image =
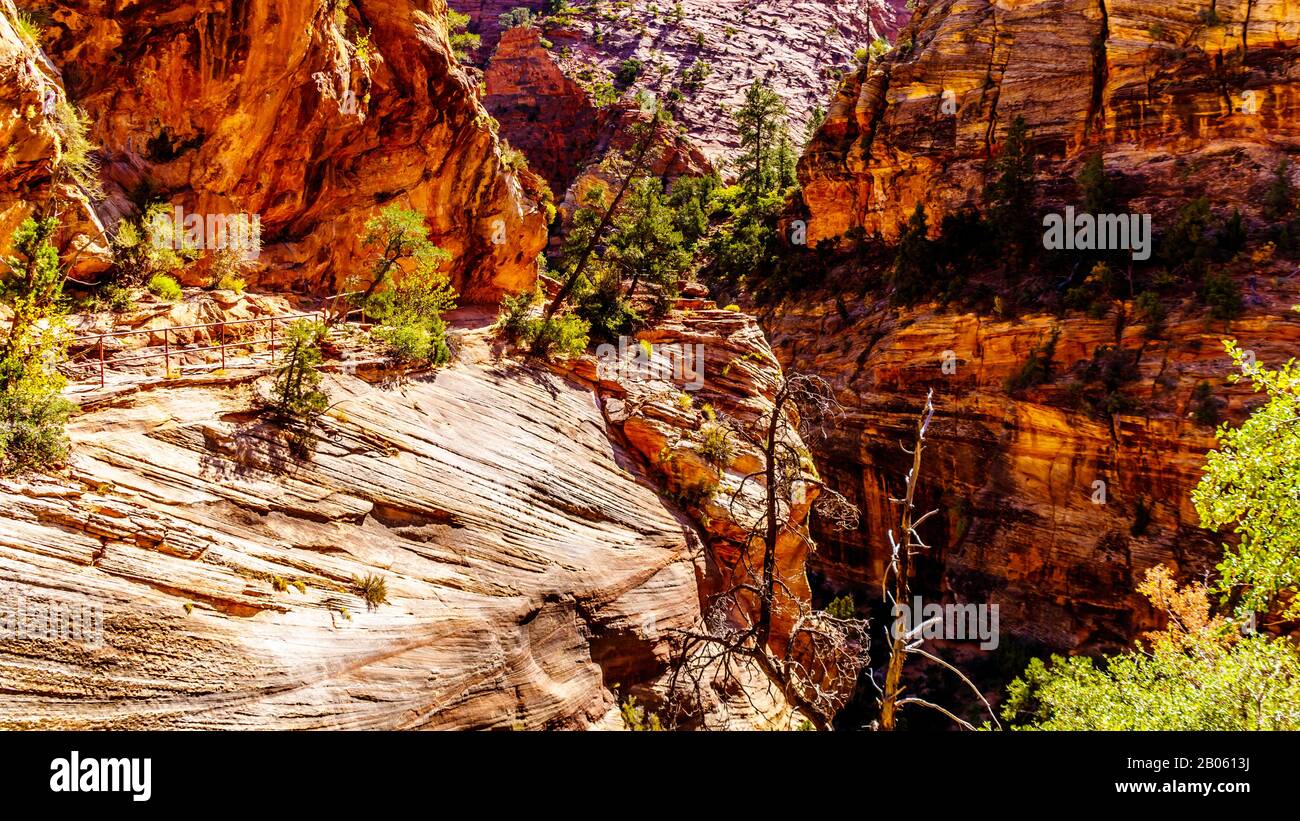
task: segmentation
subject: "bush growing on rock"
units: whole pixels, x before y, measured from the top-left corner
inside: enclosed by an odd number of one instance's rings
[[[1217,582],[1178,588],[1169,569],[1160,564],[1150,570],[1138,591],[1150,601],[1154,610],[1168,615],[1168,627],[1145,635],[1145,646],[1095,662],[1087,657],[1036,659],[1009,688],[1003,716],[1024,727],[1052,730],[1281,730],[1300,728],[1295,704],[1300,702],[1300,651],[1292,637],[1244,630],[1260,614],[1279,624],[1300,616],[1295,596],[1300,578],[1300,498],[1296,491],[1300,468],[1300,433],[1294,423],[1300,408],[1300,369],[1294,361],[1272,371],[1250,362],[1234,342],[1224,344],[1240,371],[1229,380],[1249,379],[1270,397],[1240,428],[1224,428],[1218,432],[1219,448],[1208,455],[1203,477],[1191,497],[1204,527],[1215,530],[1233,525],[1237,543],[1225,546]],[[1205,403],[1213,397],[1208,383],[1199,384],[1193,398]],[[1210,597],[1217,594],[1230,611],[1215,614]]]
[[[149,291],[157,296],[165,302],[177,302],[182,298],[183,292],[176,280],[170,276],[163,274],[157,274],[150,278],[147,286]]]
[[[575,314],[562,314],[550,318],[538,317],[528,321],[523,337],[533,355],[549,360],[579,357],[585,352],[588,344],[590,329],[590,324]]]
[[[439,267],[451,257],[428,239],[428,231],[423,213],[391,205],[366,222],[361,245],[372,253],[369,280],[358,300],[376,321],[375,336],[386,344],[394,358],[409,363],[445,364],[452,358],[442,314],[455,308],[456,293]]]
[[[203,255],[199,250],[187,247],[183,236],[176,236],[174,223],[168,217],[170,206],[164,203],[154,203],[146,208],[137,220],[122,219],[110,241],[113,260],[113,278],[119,285],[133,286],[145,283],[156,274],[170,275]]]
[[[60,396],[66,382],[56,367],[64,357],[62,290],[63,277],[57,253],[50,240],[58,224],[54,217],[27,217],[15,232],[11,243],[17,255],[4,260],[7,271],[0,283],[0,302],[12,309],[12,318],[0,348],[0,473],[47,469],[66,460],[69,446],[63,427],[75,406]]]
[[[447,15],[449,38],[454,57],[460,63],[468,62],[470,53],[478,49],[481,43],[480,35],[469,32],[468,28],[470,21],[469,15],[449,9]]]
[[[381,576],[368,573],[364,578],[354,576],[352,580],[354,590],[357,594],[366,604],[368,610],[372,611],[384,604],[388,603],[388,595],[386,579]]]
[[[730,439],[730,433],[725,426],[715,423],[706,425],[701,430],[701,443],[699,447],[699,452],[702,457],[720,470],[725,470],[734,455],[734,447]]]
[[[328,408],[328,396],[319,387],[322,380],[319,366],[323,360],[320,345],[326,334],[326,327],[321,323],[298,319],[287,328],[283,345],[283,363],[278,369],[272,390],[274,399],[273,410],[278,418],[285,422],[308,426]]]
[[[535,306],[542,300],[540,285],[534,290],[512,295],[506,295],[503,299],[501,309],[495,329],[510,342],[517,342],[524,336],[530,319],[533,315]]]

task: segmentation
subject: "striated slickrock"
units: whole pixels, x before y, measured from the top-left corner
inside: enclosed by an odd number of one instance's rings
[[[43,54],[11,51],[9,26],[0,30],[0,94],[29,97],[51,84],[88,115],[105,197],[94,204],[99,220],[111,230],[144,201],[163,200],[196,214],[253,214],[261,217],[263,248],[254,280],[267,287],[290,287],[317,292],[340,290],[363,264],[358,237],[366,220],[385,204],[395,202],[426,212],[432,239],[452,254],[451,274],[464,300],[495,302],[502,294],[532,287],[536,256],[545,243],[545,216],[515,174],[505,167],[487,114],[478,101],[476,84],[459,68],[448,45],[446,5],[440,0],[363,0],[342,6],[267,0],[233,3],[210,1],[132,3],[120,8],[94,0],[72,0],[41,11]],[[16,202],[41,195],[30,186],[60,155],[48,147],[50,125],[33,124],[26,108],[4,106],[5,130],[46,132],[46,137],[19,138],[14,156],[0,174],[5,223],[14,222]]]
[[[0,481],[0,500],[9,514],[0,534],[0,594],[7,630],[21,613],[24,629],[0,641],[0,726],[62,728],[619,728],[617,700],[631,690],[652,708],[659,704],[678,631],[696,627],[704,601],[731,577],[740,522],[716,496],[684,509],[665,499],[716,472],[695,452],[703,413],[679,400],[695,371],[643,380],[637,370],[598,371],[592,356],[550,370],[502,356],[487,331],[491,316],[470,310],[455,316],[458,362],[434,373],[400,375],[375,362],[332,362],[325,380],[332,408],[317,424],[308,457],[258,407],[272,380],[265,366],[136,378],[128,386],[116,375],[106,390],[80,379],[69,390],[83,408],[69,428],[74,454],[64,474]],[[780,369],[752,318],[700,304],[653,333],[655,344],[704,344],[704,398],[741,420],[759,415]],[[117,326],[148,330],[160,319],[241,318],[283,312],[283,301],[218,292],[189,306],[140,306]],[[717,692],[708,726],[788,726],[796,719],[776,688],[755,678],[751,693]],[[780,576],[805,604],[807,539],[789,532],[781,541]],[[101,624],[103,641],[54,639],[40,631],[47,613]],[[385,580],[387,601],[368,608],[359,583],[371,575]],[[79,332],[107,329],[104,316],[79,317]],[[800,531],[808,507],[785,510]]]
[[[855,229],[892,238],[918,202],[924,202],[935,226],[939,215],[981,202],[988,158],[996,153],[1000,137],[1015,117],[1024,117],[1037,153],[1047,206],[1078,201],[1074,181],[1082,156],[1099,151],[1131,211],[1155,214],[1157,233],[1166,228],[1168,215],[1190,196],[1209,195],[1216,209],[1239,207],[1248,218],[1257,216],[1263,192],[1282,153],[1300,151],[1300,18],[1292,3],[1250,0],[1156,3],[1145,0],[934,0],[921,3],[890,56],[850,75],[837,90],[824,123],[799,165],[810,243],[844,237]]]

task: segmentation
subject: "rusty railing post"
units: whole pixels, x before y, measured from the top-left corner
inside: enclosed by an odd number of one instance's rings
[[[165,378],[170,378],[170,354],[169,331],[171,329],[164,327],[164,350]]]
[[[275,318],[273,315],[270,319],[270,352],[272,365],[275,361],[276,346],[275,331]]]
[[[220,339],[221,361],[221,368],[224,372],[226,368],[226,327],[223,322],[220,326]]]
[[[105,364],[104,353],[103,336],[100,334],[98,341],[98,352],[100,376],[100,386],[102,389],[105,385]]]

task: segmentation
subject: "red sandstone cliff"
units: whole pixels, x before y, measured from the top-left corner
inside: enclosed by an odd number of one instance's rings
[[[358,234],[364,221],[386,202],[398,201],[428,214],[432,239],[452,254],[452,275],[465,300],[495,302],[502,293],[532,286],[536,256],[545,243],[545,218],[500,158],[497,139],[471,81],[454,62],[447,41],[445,4],[361,0],[336,13],[325,6],[265,0],[234,4],[216,2],[144,3],[113,11],[92,0],[73,0],[50,10],[42,25],[43,54],[6,49],[6,87],[58,86],[58,93],[88,112],[106,197],[94,203],[99,220],[111,229],[141,195],[169,201],[193,213],[250,213],[262,217],[264,269],[253,279],[264,286],[333,292],[359,263]],[[11,216],[16,199],[40,195],[33,176],[46,173],[54,154],[27,139],[6,177],[18,181],[4,204]],[[8,128],[31,128],[31,118],[24,116]]]

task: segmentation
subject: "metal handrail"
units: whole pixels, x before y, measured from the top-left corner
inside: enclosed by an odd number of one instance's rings
[[[335,295],[325,299],[326,307],[314,312],[236,320],[230,320],[186,325],[112,332],[76,337],[70,340],[69,345],[86,342],[96,344],[98,356],[100,388],[106,385],[106,371],[109,366],[121,363],[160,358],[164,360],[164,375],[171,374],[170,361],[173,355],[180,356],[184,354],[220,350],[222,370],[226,367],[226,348],[248,348],[269,341],[271,361],[275,362],[276,348],[276,321],[286,323],[302,319],[316,319],[327,324],[331,315],[330,304],[339,299],[357,295],[362,292]],[[148,353],[105,359],[104,340],[135,335],[152,335],[160,332],[163,336],[163,351],[159,353]],[[220,344],[200,347],[183,347],[174,355],[171,349],[171,335],[172,331],[199,330],[209,328],[220,328]],[[269,322],[270,332],[266,339],[226,341],[226,327],[231,326],[256,324]],[[354,313],[360,312],[361,324],[365,324],[365,308],[361,308],[344,311],[338,318],[345,320]]]

